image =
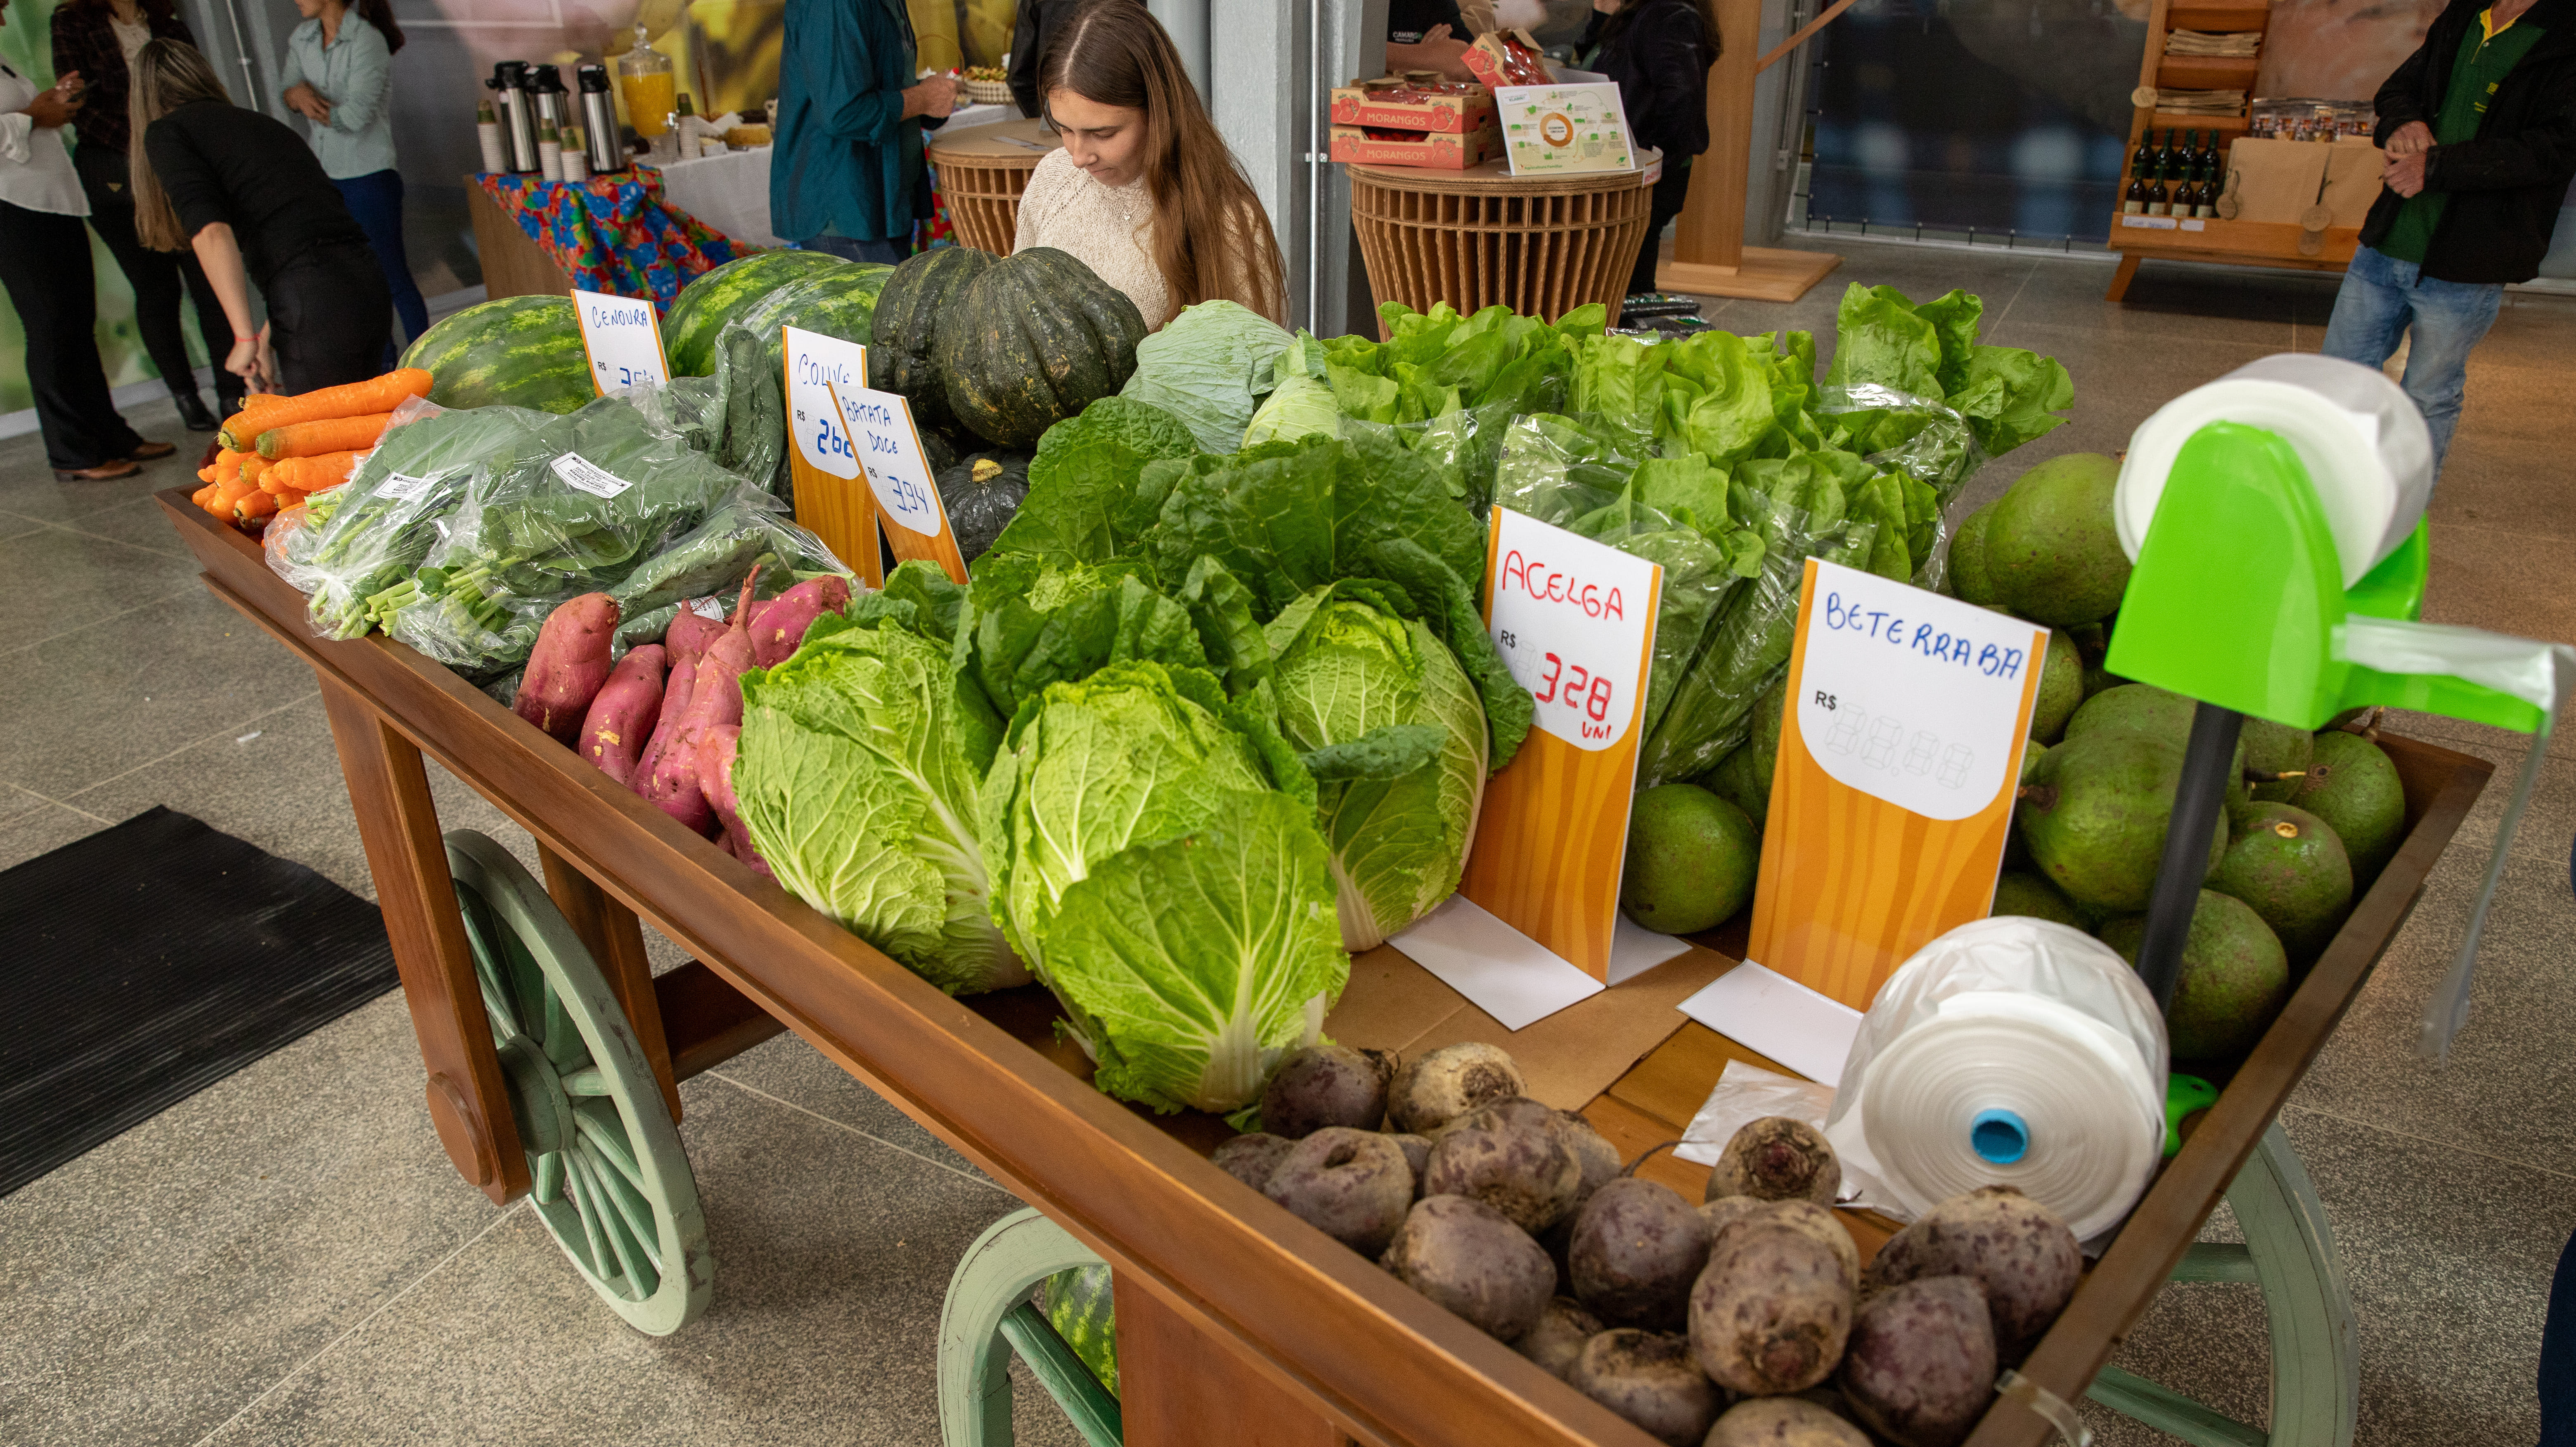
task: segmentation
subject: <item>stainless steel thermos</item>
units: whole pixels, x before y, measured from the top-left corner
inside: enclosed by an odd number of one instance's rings
[[[585,140],[585,159],[592,174],[626,170],[628,158],[616,112],[605,65],[587,62],[577,66],[576,81],[579,97],[580,122]]]
[[[494,92],[494,104],[503,132],[509,170],[516,173],[537,173],[540,169],[535,116],[528,87],[527,64],[518,60],[495,63],[493,76],[485,85]]]

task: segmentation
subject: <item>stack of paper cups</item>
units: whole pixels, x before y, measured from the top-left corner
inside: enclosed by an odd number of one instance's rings
[[[2125,961],[2096,940],[2067,926],[2021,917],[1997,917],[1953,929],[1911,957],[1880,989],[1853,1044],[1825,1130],[1849,1170],[1879,1185],[1910,1215],[1982,1185],[2012,1185],[2058,1214],[2082,1240],[2116,1226],[2143,1192],[2161,1157],[2168,1061],[2164,1024],[2152,998]]]

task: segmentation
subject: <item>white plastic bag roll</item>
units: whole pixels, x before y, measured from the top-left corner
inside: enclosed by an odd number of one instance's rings
[[[1966,924],[1929,943],[1901,967],[1879,991],[1856,1036],[1825,1130],[1845,1165],[1915,1216],[1949,1197],[1986,1185],[2014,1186],[2062,1217],[2080,1240],[2094,1238],[2119,1223],[2150,1182],[2163,1149],[2168,1046],[2162,1016],[2135,971],[2101,942],[2064,925],[2010,915]]]

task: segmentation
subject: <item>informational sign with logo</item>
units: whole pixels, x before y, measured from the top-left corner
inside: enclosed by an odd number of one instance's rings
[[[906,400],[898,394],[861,388],[835,389],[839,409],[857,445],[859,463],[869,483],[883,534],[898,562],[919,559],[935,562],[958,584],[967,583],[966,568],[948,521]]]
[[[1501,86],[1493,91],[1511,172],[1518,176],[1635,170],[1631,135],[1616,83]]]
[[[1866,1010],[1880,985],[1913,951],[1952,928],[1988,915],[2007,837],[2048,633],[2034,624],[1848,567],[1812,559],[1807,564],[1746,959],[1854,1010]]]
[[[1661,574],[1654,564],[1503,507],[1492,508],[1485,608],[1489,631],[1511,674],[1536,700],[1534,727],[1509,767],[1489,781],[1461,890],[1469,900],[1595,980],[1608,980]]]
[[[570,294],[576,308],[579,327],[597,393],[602,396],[640,385],[664,386],[670,380],[654,302],[575,289]]]
[[[842,412],[835,390],[861,390],[867,386],[866,353],[863,345],[790,326],[782,327],[783,379],[791,442],[790,467],[797,523],[815,534],[872,588],[882,587],[883,573],[875,505],[863,478],[857,442]]]

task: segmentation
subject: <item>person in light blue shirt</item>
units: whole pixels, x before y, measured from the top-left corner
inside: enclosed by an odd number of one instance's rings
[[[950,77],[916,78],[916,42],[903,0],[788,0],[782,42],[777,126],[770,170],[772,231],[805,249],[825,251],[851,260],[894,263],[909,255],[914,223],[932,215],[922,142],[923,119],[935,126],[949,116],[959,85]]]
[[[290,35],[281,80],[283,103],[312,122],[309,143],[369,240],[391,290],[405,341],[418,338],[428,325],[425,302],[409,270],[402,234],[403,183],[398,171],[390,121],[390,58],[405,42],[388,0],[295,0],[304,21]],[[352,15],[367,23],[347,24]]]

